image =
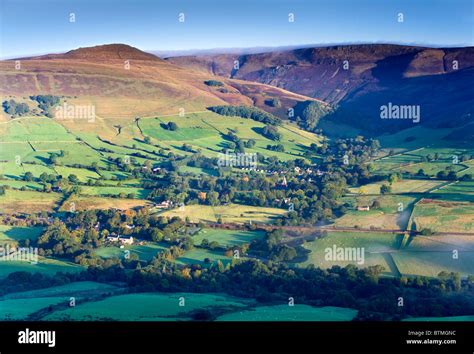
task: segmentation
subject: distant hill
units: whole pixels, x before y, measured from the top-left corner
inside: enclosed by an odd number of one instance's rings
[[[55,54],[50,54],[20,58],[18,59],[27,60],[38,60],[61,59],[69,59],[90,60],[94,61],[101,60],[145,60],[160,61],[161,59],[155,55],[140,50],[134,47],[124,44],[108,44],[104,45],[100,45],[92,47],[83,47],[69,51],[65,53]]]
[[[420,124],[432,127],[461,127],[473,121],[474,93],[472,86],[474,79],[474,47],[460,48],[431,48],[383,44],[367,44],[309,48],[260,54],[199,56],[168,58],[167,61],[177,65],[222,76],[263,83],[286,89],[290,91],[326,101],[336,107],[333,114],[325,119],[338,123],[343,123],[374,134],[390,131],[395,131],[414,125],[411,121],[380,120],[380,106],[389,102],[400,105],[420,105],[421,115]],[[236,60],[239,65],[238,70],[234,69]]]
[[[265,99],[276,97],[287,107],[310,98],[268,85],[226,78],[217,78],[223,83],[223,87],[211,87],[204,83],[210,79],[215,79],[212,74],[181,67],[133,47],[123,44],[110,44],[92,47],[75,49],[62,54],[51,54],[21,59],[21,69],[16,71],[14,60],[0,61],[0,96],[24,96],[42,94],[50,94],[77,99],[82,103],[95,104],[98,116],[105,118],[132,118],[137,115],[175,114],[183,107],[187,112],[204,110],[209,106],[227,104],[259,106],[281,116],[287,115],[285,109],[265,105]]]

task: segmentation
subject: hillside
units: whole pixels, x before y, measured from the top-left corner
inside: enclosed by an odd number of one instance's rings
[[[307,97],[259,83],[251,83],[223,78],[217,79],[223,82],[223,87],[212,87],[205,84],[207,80],[215,78],[211,75],[176,66],[153,55],[123,44],[113,44],[73,50],[63,54],[55,54],[21,59],[21,70],[15,70],[15,60],[0,61],[0,96],[14,96],[21,97],[40,94],[50,94],[69,97],[71,103],[94,105],[98,118],[129,119],[139,115],[148,116],[156,114],[176,114],[182,108],[189,112],[205,110],[208,106],[226,104],[260,105],[264,107],[265,98],[278,97],[285,105],[292,106],[299,101],[307,100]],[[284,112],[273,112],[280,115]]]
[[[410,104],[419,104],[422,116],[419,124],[435,128],[449,126],[458,128],[472,121],[472,109],[474,105],[474,94],[471,83],[474,78],[474,47],[440,49],[406,46],[376,44],[378,45],[355,45],[309,48],[286,51],[245,55],[224,55],[168,58],[168,62],[217,75],[264,83],[325,101],[338,107],[333,116],[327,118],[337,123],[343,123],[359,129],[377,134],[382,132],[395,131],[411,126],[409,122],[380,121],[380,106],[392,102],[399,105]],[[234,60],[239,60],[240,69],[234,70]],[[452,66],[457,61],[457,70]]]

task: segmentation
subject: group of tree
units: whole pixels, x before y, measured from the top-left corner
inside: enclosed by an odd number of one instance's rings
[[[28,105],[25,103],[17,103],[15,100],[11,99],[3,102],[2,105],[4,112],[14,117],[17,116],[19,117],[29,113],[30,110]]]
[[[328,109],[320,103],[315,101],[306,101],[297,103],[293,108],[294,112],[294,117],[289,118],[295,120],[300,127],[305,130],[310,131],[315,131],[320,119],[328,113]]]
[[[214,106],[208,107],[208,111],[209,110],[218,114],[228,116],[236,116],[250,119],[267,124],[276,125],[281,123],[281,119],[271,114],[260,109],[255,107],[243,106],[228,106]]]
[[[205,83],[205,84],[209,86],[216,87],[222,87],[225,85],[221,82],[216,80],[207,80],[203,82]]]

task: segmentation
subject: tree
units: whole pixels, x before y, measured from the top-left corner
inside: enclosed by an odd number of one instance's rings
[[[281,133],[280,134],[275,126],[266,125],[262,130],[262,135],[271,140],[278,141],[280,140],[282,136]]]
[[[26,172],[23,178],[26,181],[30,182],[34,180],[34,177],[32,173],[30,172]]]
[[[380,187],[380,193],[383,194],[391,193],[392,191],[392,190],[391,186],[384,184]]]
[[[447,174],[446,171],[439,171],[436,176],[437,176],[438,179],[445,179],[447,178]]]
[[[420,232],[420,234],[424,236],[428,236],[433,235],[434,232],[429,228],[423,228]]]
[[[391,185],[396,182],[398,181],[398,176],[395,174],[390,174],[388,180],[390,184]]]
[[[174,122],[168,122],[167,127],[168,130],[172,131],[176,131],[178,129],[178,125]]]
[[[40,176],[39,178],[41,182],[46,183],[48,180],[48,174],[45,172],[43,172]]]
[[[224,86],[225,85],[221,82],[216,80],[207,80],[203,82],[205,83],[205,84],[209,86],[220,87]]]
[[[449,171],[448,176],[447,174],[447,179],[450,180],[455,180],[457,179],[457,175],[455,171]]]
[[[68,180],[70,183],[77,184],[80,182],[78,178],[75,174],[71,174],[68,176]]]
[[[214,191],[210,191],[212,192],[207,193],[207,201],[210,205],[215,206],[219,204],[219,193]]]

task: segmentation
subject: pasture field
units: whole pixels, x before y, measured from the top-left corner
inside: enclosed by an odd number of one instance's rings
[[[441,189],[434,192],[435,193],[454,193],[467,194],[474,195],[474,182],[461,181],[449,185]]]
[[[376,170],[383,171],[405,172],[415,174],[421,169],[428,175],[433,176],[439,172],[452,170],[462,175],[469,171],[464,171],[472,165],[470,160],[461,163],[461,156],[468,156],[468,158],[474,154],[474,149],[446,148],[420,147],[420,148],[410,150],[391,156],[387,156],[377,160],[375,163]],[[431,156],[432,160],[426,162],[426,156]],[[435,156],[439,157],[434,160]]]
[[[435,199],[457,202],[469,202],[474,203],[474,182],[458,181],[447,185],[433,192],[432,198]]]
[[[184,173],[190,173],[194,175],[204,175],[217,176],[217,172],[214,170],[210,169],[206,169],[197,167],[185,166],[180,166],[179,168],[179,172]]]
[[[123,249],[117,246],[111,246],[101,247],[93,251],[95,254],[103,258],[110,258],[114,257],[122,259],[128,255],[133,256],[131,255],[136,254],[140,260],[149,261],[153,259],[157,254],[169,247],[163,244],[151,243],[143,245],[125,245]]]
[[[283,209],[251,206],[235,204],[231,204],[212,207],[214,206],[202,205],[187,205],[182,209],[178,208],[176,209],[165,211],[162,215],[169,217],[177,216],[183,219],[189,217],[192,222],[197,222],[201,221],[206,222],[217,222],[218,218],[222,218],[223,222],[236,223],[242,223],[255,222],[268,223],[286,213],[287,211]]]
[[[216,241],[221,245],[226,247],[233,246],[238,246],[246,243],[250,243],[254,240],[264,238],[264,232],[260,231],[248,231],[234,230],[212,229],[208,229],[204,228],[197,233],[193,235],[194,245],[200,245],[203,239],[207,239],[209,242]]]
[[[57,174],[62,176],[67,179],[70,175],[76,175],[80,182],[86,182],[90,179],[96,179],[100,178],[100,175],[99,175],[94,171],[89,170],[89,169],[60,166],[55,166],[54,168]]]
[[[210,262],[207,264],[216,264],[220,260],[224,266],[232,262],[232,258],[225,256],[223,250],[212,250],[201,248],[195,248],[185,252],[185,254],[177,259],[175,263],[182,265],[191,265],[195,264],[206,265],[205,259],[209,259]]]
[[[21,240],[29,239],[32,240],[36,239],[40,236],[43,231],[43,227],[18,227],[14,226],[0,225],[0,245],[8,243],[9,244],[17,244]]]
[[[414,275],[436,276],[442,271],[455,272],[459,272],[464,276],[474,274],[474,236],[442,235],[424,236],[418,235],[409,239],[399,252],[392,254],[393,259],[401,274],[409,276]],[[456,259],[454,255],[455,250],[457,252]]]
[[[452,250],[457,250],[460,252],[474,252],[474,237],[470,236],[454,235],[438,235],[426,236],[418,235],[410,238],[406,243],[405,248],[412,251],[439,251],[452,252]]]
[[[27,298],[5,300],[0,300],[0,321],[18,321],[27,320],[28,316],[42,309],[47,308],[50,306],[59,304],[60,303],[66,303],[70,301],[68,297],[58,297],[55,296],[51,297]]]
[[[380,141],[381,145],[387,148],[399,148],[401,145],[407,149],[415,149],[429,146],[435,148],[445,148],[447,145],[456,148],[454,141],[449,141],[442,139],[453,131],[450,129],[439,129],[441,128],[432,129],[421,126],[417,126],[415,127],[403,130],[394,134],[387,134],[379,136],[378,139]]]
[[[150,191],[142,188],[129,187],[125,186],[120,187],[116,186],[80,186],[80,192],[82,195],[99,196],[103,196],[118,195],[122,193],[128,196],[128,194],[133,194],[134,198],[143,199],[148,195]]]
[[[393,267],[390,256],[393,252],[397,252],[404,236],[395,234],[370,232],[371,233],[353,232],[329,232],[327,236],[314,241],[305,243],[303,247],[309,251],[306,260],[299,264],[305,266],[311,264],[321,268],[330,268],[333,266],[338,265],[342,267],[353,264],[359,267],[364,268],[369,266],[380,265],[385,268],[384,275],[397,276],[397,271]],[[333,248],[334,246],[338,247],[347,248],[345,247],[364,249],[364,259],[362,264],[358,264],[356,260],[345,260],[347,261],[325,259],[326,253],[326,248]]]
[[[18,299],[45,298],[52,297],[67,296],[82,297],[86,295],[96,295],[100,293],[109,292],[118,289],[117,286],[104,283],[100,283],[91,281],[80,281],[58,286],[21,292],[10,293],[0,298],[0,303],[5,300]]]
[[[5,161],[14,162],[18,155],[24,161],[26,161],[28,156],[33,155],[34,151],[28,142],[24,141],[4,141],[3,135],[0,144],[0,161]]]
[[[465,251],[459,251],[458,259],[453,259],[453,250],[447,246],[445,251],[410,251],[410,248],[401,252],[392,254],[393,259],[401,274],[407,276],[420,275],[432,277],[436,277],[441,271],[454,272],[458,272],[463,276],[471,275],[474,274],[474,251],[467,252]]]
[[[66,130],[63,126],[53,119],[36,117],[38,118],[22,118],[10,121],[6,125],[3,138],[3,141],[12,142],[23,142],[27,141],[32,142],[66,142],[70,143],[75,141],[75,137]]]
[[[334,221],[335,226],[345,227],[376,228],[395,230],[406,229],[410,215],[411,207],[415,200],[413,197],[397,195],[390,195],[372,196],[362,195],[357,197],[346,197],[342,200],[348,203],[350,207],[346,214]],[[380,208],[374,209],[373,207],[368,211],[358,211],[356,206],[371,206],[376,199],[380,204]],[[401,205],[403,211],[398,211]]]
[[[420,230],[428,228],[436,232],[461,232],[474,233],[474,204],[470,203],[462,203],[428,200],[425,199],[416,205],[413,215],[413,221],[416,225],[416,229]]]
[[[403,179],[393,183],[391,186],[393,194],[406,193],[414,193],[412,192],[421,193],[426,192],[436,188],[442,185],[445,181],[435,180],[407,179]],[[358,187],[353,187],[349,188],[350,193],[361,194],[380,194],[380,187],[384,184],[389,184],[385,181],[365,185]]]
[[[248,306],[254,304],[253,300],[232,297],[227,295],[213,294],[185,293],[144,293],[142,294],[132,294],[112,296],[100,301],[83,303],[79,304],[74,308],[58,311],[48,315],[43,319],[48,320],[98,321],[103,320],[128,321],[161,321],[192,320],[192,311],[201,310],[210,310],[217,309],[224,312],[234,311]],[[184,306],[180,306],[180,302],[184,299]]]
[[[64,202],[61,207],[59,211],[69,211],[72,206],[74,206],[75,210],[82,210],[105,209],[114,209],[125,210],[140,206],[148,205],[151,203],[146,200],[136,199],[132,199],[110,198],[104,197],[78,196],[73,195]]]
[[[251,309],[225,314],[217,318],[217,321],[350,321],[356,316],[358,311],[353,309],[336,307],[314,307],[300,304],[296,304],[293,306],[284,305],[264,306],[258,306]]]
[[[0,196],[0,213],[25,213],[29,214],[44,211],[52,211],[63,195],[56,193],[47,193],[32,191],[6,190],[5,195]]]
[[[5,180],[0,180],[0,185],[7,186],[8,186],[14,189],[18,189],[25,188],[28,190],[33,191],[40,191],[44,188],[43,187],[40,183],[34,182],[30,182],[15,180],[9,180],[3,179]]]
[[[43,173],[51,174],[56,176],[56,173],[54,169],[44,165],[25,163],[17,165],[14,160],[7,162],[0,162],[0,172],[3,176],[5,178],[12,180],[19,180],[23,177],[26,172],[32,172],[33,176],[37,178]]]
[[[309,251],[307,259],[299,265],[306,266],[310,264],[323,268],[329,268],[335,265],[344,266],[351,264],[361,267],[380,265],[385,268],[384,275],[393,276],[412,276],[419,275],[435,277],[442,271],[459,272],[464,276],[474,273],[474,237],[468,236],[417,236],[411,239],[407,243],[403,242],[403,235],[385,233],[381,234],[374,232],[329,232],[327,236],[302,245]],[[333,261],[325,259],[325,249],[334,246],[339,247],[355,247],[364,249],[365,257],[365,262],[361,265],[355,261]],[[453,250],[458,250],[458,259],[453,258]]]
[[[58,272],[76,272],[84,270],[84,268],[73,263],[68,262],[56,259],[40,257],[39,256],[38,263],[34,264],[26,261],[0,261],[0,278],[3,278],[14,272],[23,271],[34,273],[36,272],[41,273],[48,275],[53,275]]]
[[[202,149],[207,156],[215,157],[223,148],[227,147],[229,143],[224,137],[230,130],[242,139],[253,139],[257,142],[254,148],[249,148],[247,152],[259,152],[268,156],[276,156],[280,159],[285,160],[301,155],[304,151],[301,146],[308,146],[312,143],[319,143],[320,137],[312,133],[304,132],[297,128],[285,123],[278,129],[282,135],[281,144],[286,148],[284,153],[266,150],[266,145],[274,145],[278,143],[263,136],[260,132],[265,124],[244,118],[223,116],[210,112],[189,114],[184,117],[180,116],[145,119],[140,119],[140,126],[144,134],[159,142],[168,144],[176,149],[180,148],[183,143],[187,143],[197,149]],[[175,131],[166,130],[163,126],[169,122],[175,122],[179,128]]]

